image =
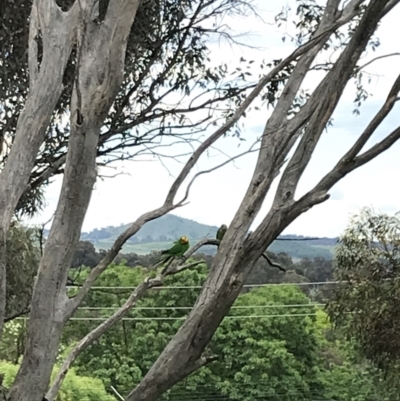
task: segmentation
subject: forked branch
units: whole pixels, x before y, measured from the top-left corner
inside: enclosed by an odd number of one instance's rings
[[[313,200],[318,192],[320,194],[325,194],[342,178],[354,170],[367,163],[391,147],[396,142],[400,139],[400,126],[395,129],[388,135],[369,149],[359,155],[359,153],[393,108],[395,103],[399,100],[398,95],[400,91],[400,74],[392,87],[388,96],[384,104],[361,134],[356,142],[329,173],[325,175],[315,187],[295,203],[303,209],[308,209],[314,205]]]
[[[318,86],[300,114],[307,110],[312,110],[312,115],[305,128],[300,141],[280,180],[274,202],[275,207],[293,201],[298,183],[304,171],[309,163],[325,127],[334,110],[349,79],[354,70],[356,63],[354,59],[354,54],[360,55],[364,49],[368,40],[363,30],[358,29],[347,47],[343,52],[334,66]],[[394,84],[383,106],[354,145],[342,160],[352,162],[355,156],[362,148],[394,106],[400,89],[400,74]],[[369,21],[366,14],[360,23],[360,27],[368,25]],[[293,137],[297,136],[296,132],[290,132]],[[329,92],[331,96],[321,96]]]
[[[47,401],[53,401],[55,398],[69,370],[76,359],[82,352],[107,331],[122,319],[136,304],[146,293],[149,289],[163,285],[165,277],[176,274],[183,271],[197,266],[205,262],[203,261],[196,261],[185,264],[184,261],[195,253],[199,249],[203,246],[208,245],[218,245],[220,241],[211,239],[203,239],[196,244],[187,251],[184,259],[175,259],[168,268],[163,270],[154,278],[146,277],[142,283],[138,285],[120,309],[119,309],[83,338],[78,343],[67,356],[59,370],[55,379],[46,395]]]

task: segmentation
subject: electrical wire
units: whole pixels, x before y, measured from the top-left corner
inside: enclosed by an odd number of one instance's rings
[[[314,286],[321,285],[335,285],[344,283],[347,281],[322,281],[320,282],[311,282],[289,283],[277,283],[255,284],[247,284],[242,287],[245,288],[254,288],[274,286],[309,286],[316,285]],[[152,287],[151,290],[172,289],[200,289],[204,287],[200,286],[158,286],[156,287]],[[113,286],[94,286],[90,288],[91,290],[102,289],[133,290],[138,287]],[[75,288],[79,290],[80,286],[67,286],[68,289],[72,289]]]
[[[259,305],[237,306],[232,306],[231,309],[243,309],[266,308],[292,308],[311,307],[315,307],[324,306],[327,304],[321,303],[308,303],[306,304],[293,304],[275,305],[271,304],[265,305]],[[194,306],[174,307],[138,307],[133,308],[136,310],[191,310]],[[79,307],[78,310],[119,310],[121,307]]]
[[[255,318],[259,319],[264,318],[290,317],[297,317],[316,316],[316,313],[305,313],[301,314],[282,314],[252,315],[230,316],[226,316],[225,319],[250,319]],[[179,320],[184,320],[187,316],[181,317],[145,317],[127,318],[123,318],[119,320],[126,321],[135,321],[158,320],[163,320],[161,321],[172,320],[176,321]],[[73,317],[68,320],[73,321],[104,321],[108,319],[108,317]],[[27,317],[18,317],[13,320],[25,320],[30,319]]]

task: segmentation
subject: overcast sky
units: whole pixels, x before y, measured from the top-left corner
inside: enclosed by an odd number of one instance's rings
[[[345,228],[350,214],[365,206],[372,206],[380,211],[391,213],[400,210],[398,179],[400,171],[400,142],[387,152],[342,180],[331,192],[331,199],[309,211],[288,227],[285,233],[319,236],[336,236]],[[104,181],[98,180],[84,224],[83,232],[109,225],[125,224],[133,221],[143,213],[161,205],[170,186],[182,165],[170,159],[164,160],[165,167],[156,159],[149,161],[149,157],[117,165],[117,171],[126,173]],[[315,154],[300,183],[297,196],[312,188],[325,173],[329,171],[343,153],[349,148],[383,102],[400,69],[400,57],[392,57],[375,62],[365,69],[372,74],[372,80],[367,89],[373,94],[362,107],[360,116],[353,116],[354,85],[349,85],[334,115],[334,125],[323,136]],[[207,224],[217,225],[230,223],[241,201],[255,167],[256,153],[252,153],[219,170],[199,178],[193,186],[190,195],[190,203],[172,213]],[[256,4],[264,22],[254,16],[234,21],[236,33],[252,32],[244,41],[259,49],[232,47],[225,43],[213,44],[211,58],[213,62],[237,63],[240,56],[259,61],[263,59],[276,59],[288,55],[293,48],[290,41],[281,41],[283,32],[292,29],[290,24],[279,29],[272,23],[276,14],[286,5],[296,7],[296,0],[260,1]],[[251,113],[244,121],[244,136],[247,140],[238,147],[238,139],[223,138],[215,145],[230,157],[242,152],[261,134],[268,115],[266,110]],[[375,56],[400,51],[398,39],[400,10],[398,6],[383,22],[378,32],[382,44],[375,53],[367,54],[364,62]],[[47,208],[33,223],[44,222],[53,214],[56,207],[61,183],[59,178],[47,190]],[[399,109],[398,105],[373,138],[371,144],[395,128],[398,122]],[[226,160],[226,156],[214,149],[209,156],[202,158],[195,172],[215,166]],[[267,211],[271,200],[269,196],[255,224],[258,224]],[[313,75],[306,82],[307,88],[312,89],[319,76]],[[170,152],[181,153],[189,150],[177,144]],[[258,74],[256,61],[253,73]],[[116,174],[114,169],[104,174]]]

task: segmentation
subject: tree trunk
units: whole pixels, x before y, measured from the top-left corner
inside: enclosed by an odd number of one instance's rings
[[[10,400],[26,400],[28,396],[34,399],[42,399],[47,389],[52,369],[58,353],[59,343],[65,323],[70,316],[69,309],[69,300],[66,294],[66,282],[69,268],[71,265],[76,245],[79,240],[82,225],[90,200],[93,186],[96,179],[96,168],[95,161],[97,153],[97,142],[99,131],[99,124],[92,129],[72,127],[65,174],[63,185],[54,221],[44,251],[33,291],[27,335],[28,340],[26,346],[22,363],[14,384],[10,392]],[[88,125],[93,122],[88,120]]]
[[[60,9],[51,1],[45,4],[46,16],[39,18],[38,7],[43,5],[43,0],[35,0],[32,7],[29,38],[30,45],[29,50],[30,88],[26,102],[18,120],[15,139],[5,166],[0,175],[0,230],[5,237],[11,220],[18,202],[26,187],[40,147],[43,142],[45,134],[50,122],[53,112],[62,90],[62,80],[65,69],[72,47],[74,32],[70,27],[72,12],[63,19]],[[0,269],[1,286],[0,291],[0,317],[5,315],[5,287],[6,275],[4,253],[1,258]],[[42,60],[39,66],[35,38],[41,33],[44,46]],[[1,319],[0,328],[3,324],[3,319]]]
[[[110,6],[105,20],[99,25],[93,18],[93,1],[79,1],[79,17],[70,29],[78,29],[78,56],[76,78],[71,103],[71,129],[64,177],[60,197],[52,226],[47,240],[33,291],[27,336],[28,338],[21,366],[9,395],[9,401],[41,400],[47,391],[51,374],[57,355],[63,328],[73,312],[76,304],[66,296],[66,283],[69,270],[97,176],[96,158],[100,129],[122,83],[127,38],[140,1],[116,0]]]

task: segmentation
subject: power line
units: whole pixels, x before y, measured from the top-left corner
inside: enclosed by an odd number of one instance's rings
[[[247,284],[242,287],[245,288],[254,288],[274,286],[293,286],[330,285],[334,284],[335,285],[339,284],[346,283],[346,281],[321,281],[319,282],[310,282],[288,283],[277,283],[255,284]],[[204,286],[158,286],[156,287],[152,287],[151,290],[172,289],[200,289]],[[90,290],[102,289],[133,290],[138,287],[113,286],[93,286]],[[68,289],[79,288],[81,286],[67,286]]]
[[[265,305],[258,305],[236,306],[232,306],[231,309],[242,309],[265,308],[292,308],[309,307],[313,307],[324,306],[327,304],[321,303],[307,303],[305,304],[291,304],[275,305],[271,304]],[[135,307],[134,310],[191,310],[194,306],[185,306],[183,307]],[[121,307],[79,307],[78,310],[119,310]]]
[[[319,241],[326,240],[326,238],[315,237],[303,238],[290,238],[282,237],[278,237],[273,241]],[[337,246],[339,238],[338,237],[333,239],[336,240],[336,244],[330,246]]]
[[[238,319],[238,320],[242,319],[263,318],[291,317],[297,317],[316,316],[316,313],[306,313],[302,314],[286,314],[254,315],[230,316],[226,316],[225,319]],[[119,320],[126,321],[134,321],[157,320],[175,320],[173,321],[180,320],[184,320],[187,316],[182,317],[147,317],[127,318],[123,318]],[[73,317],[68,320],[81,321],[104,321],[108,319],[108,317]],[[28,317],[19,317],[14,320],[28,320]]]

